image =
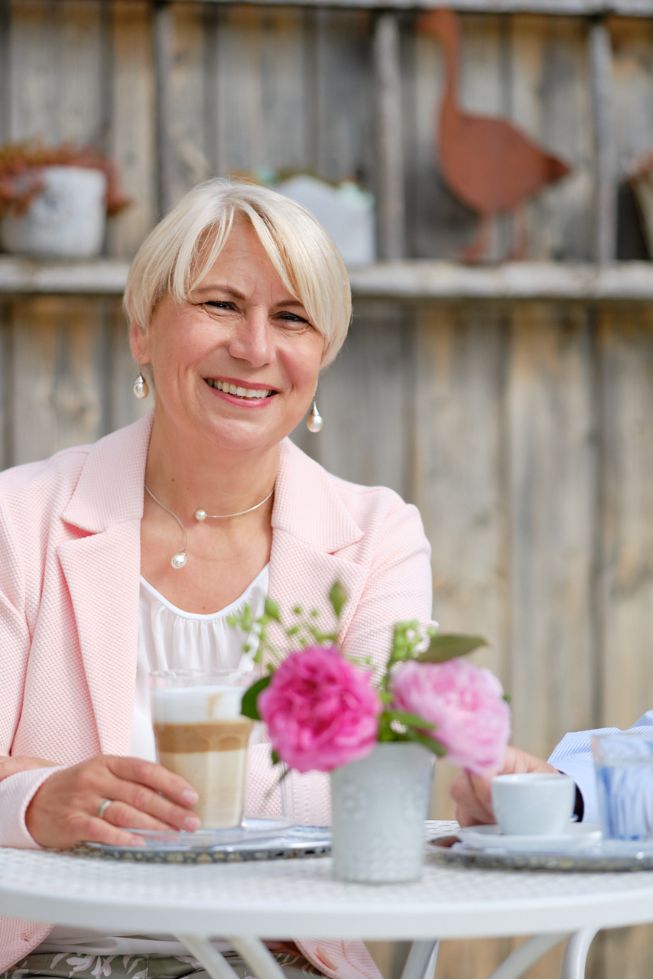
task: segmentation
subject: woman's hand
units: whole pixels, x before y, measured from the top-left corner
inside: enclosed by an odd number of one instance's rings
[[[129,845],[141,843],[137,836],[120,828],[151,829],[197,830],[201,823],[191,808],[197,801],[198,795],[187,782],[158,764],[131,757],[99,756],[74,766],[59,770],[45,780],[29,804],[25,818],[27,829],[36,842],[44,847],[67,848],[84,841],[93,841],[114,845]],[[111,801],[99,817],[100,804],[105,800]]]
[[[495,823],[495,818],[492,806],[491,787],[491,778],[479,776],[464,770],[457,775],[451,787],[451,795],[456,803],[456,818],[461,826],[466,826]],[[545,761],[512,746],[508,746],[502,767],[496,775],[503,774],[538,772],[558,772]]]

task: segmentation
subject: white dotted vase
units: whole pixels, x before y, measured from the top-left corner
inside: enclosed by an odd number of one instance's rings
[[[340,880],[377,883],[417,880],[421,875],[424,852],[424,823],[428,815],[434,767],[434,756],[421,746],[414,743],[378,743],[369,756],[332,771],[330,775],[332,818],[332,854],[334,874]]]

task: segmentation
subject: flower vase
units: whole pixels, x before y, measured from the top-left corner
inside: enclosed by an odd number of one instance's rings
[[[333,770],[330,775],[332,818],[332,852],[334,875],[341,880],[374,883],[409,881],[418,879],[422,872],[424,852],[424,824],[428,814],[434,767],[434,756],[419,744],[406,742],[378,743],[369,756]]]

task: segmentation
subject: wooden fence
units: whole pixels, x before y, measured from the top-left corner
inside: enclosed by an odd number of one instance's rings
[[[605,723],[627,726],[653,704],[653,324],[650,284],[635,300],[619,293],[619,271],[611,301],[592,301],[582,287],[569,299],[506,299],[499,284],[477,299],[465,294],[426,302],[419,288],[399,302],[389,286],[357,291],[353,326],[344,351],[322,380],[319,400],[326,427],[318,437],[298,430],[297,441],[331,470],[354,481],[389,484],[420,507],[433,548],[435,614],[446,627],[484,632],[492,646],[478,660],[494,667],[513,697],[515,740],[530,751],[546,755],[565,731]],[[193,184],[209,174],[278,167],[312,171],[335,181],[353,174],[374,189],[394,179],[378,155],[379,105],[373,10],[183,2],[156,5],[138,0],[4,0],[0,5],[0,141],[30,137],[95,143],[115,155],[134,204],[111,224],[105,252],[110,261],[128,259],[160,213]],[[469,108],[508,115],[573,165],[573,174],[528,205],[529,259],[560,263],[591,262],[597,254],[596,187],[613,190],[634,157],[653,146],[653,21],[618,16],[602,23],[611,42],[610,182],[597,173],[588,20],[522,13],[518,14],[464,13],[462,97]],[[0,261],[0,462],[5,466],[47,455],[59,447],[95,438],[135,417],[131,366],[115,282],[78,296],[72,280],[37,296],[15,286],[7,259]],[[445,192],[437,172],[433,123],[442,88],[442,55],[433,41],[415,33],[413,12],[400,10],[395,19],[399,58],[401,217],[400,237],[405,259],[451,259],[473,232],[474,219]],[[653,972],[651,930],[619,930],[593,947],[591,976],[648,976]],[[438,976],[482,976],[509,942],[445,943]],[[449,816],[446,766],[438,771],[437,816]],[[503,219],[493,227],[493,255],[501,254],[508,236]],[[557,961],[549,956],[532,976],[552,975]]]

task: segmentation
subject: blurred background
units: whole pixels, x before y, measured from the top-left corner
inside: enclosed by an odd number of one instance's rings
[[[322,378],[318,401],[326,425],[318,437],[297,429],[296,441],[334,473],[354,481],[391,486],[420,508],[433,549],[434,613],[444,628],[484,633],[491,645],[475,659],[495,669],[512,698],[515,743],[546,756],[565,731],[605,724],[627,726],[653,705],[653,276],[649,250],[649,155],[653,150],[653,3],[648,0],[451,0],[456,14],[437,29],[403,1],[346,0],[243,4],[206,0],[0,0],[0,215],[11,216],[7,201],[35,158],[16,142],[38,143],[44,161],[74,163],[76,149],[91,147],[118,173],[124,207],[106,221],[97,255],[83,259],[26,257],[5,233],[0,261],[0,466],[32,460],[126,424],[142,410],[130,394],[134,378],[119,301],[129,259],[153,224],[193,184],[211,175],[245,175],[276,184],[298,173],[319,179],[325,213],[342,206],[342,236],[363,220],[366,249],[350,260],[355,310],[351,334],[340,357]],[[653,975],[651,931],[617,929],[593,945],[589,975],[633,977]],[[502,941],[444,943],[438,976],[485,976],[512,944]],[[439,764],[433,816],[451,816],[447,790],[452,773]],[[496,194],[477,184],[478,161],[495,162]],[[529,975],[551,977],[560,966],[554,953]],[[480,218],[487,234],[474,253]],[[509,140],[504,120],[514,124],[520,136]],[[553,173],[552,154],[565,172]]]

